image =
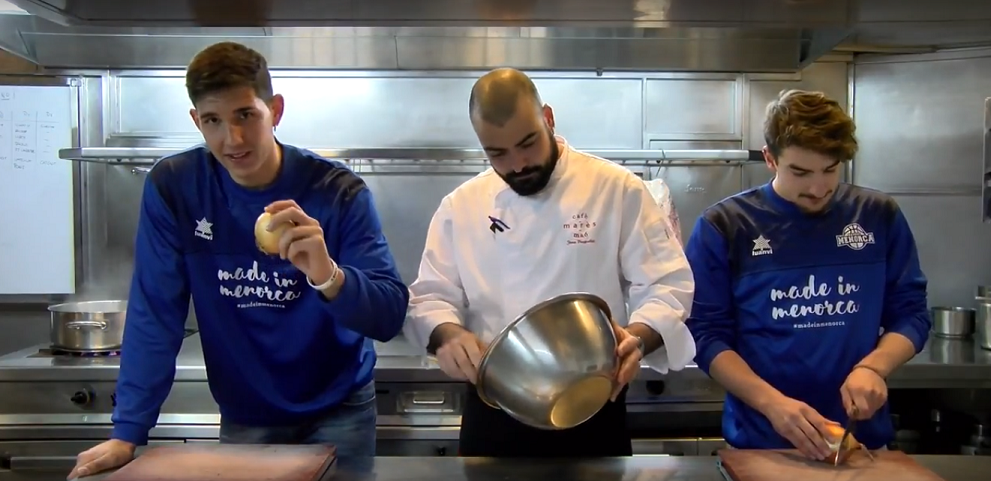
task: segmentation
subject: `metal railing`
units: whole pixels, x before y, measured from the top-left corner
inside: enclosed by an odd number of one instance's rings
[[[487,163],[485,152],[480,149],[435,148],[376,148],[372,149],[310,149],[315,153],[326,158],[349,162],[402,161],[417,163],[442,162]],[[732,164],[752,162],[763,162],[762,152],[754,150],[599,150],[591,149],[583,152],[613,161],[624,163],[663,164],[679,163],[711,163]],[[93,147],[65,149],[59,150],[59,157],[64,160],[133,165],[152,165],[162,158],[181,152],[186,149],[168,148]]]

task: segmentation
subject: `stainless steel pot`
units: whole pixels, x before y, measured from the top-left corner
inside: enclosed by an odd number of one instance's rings
[[[610,321],[610,310],[607,303],[599,297],[584,293],[571,293],[558,296],[534,306],[501,331],[487,349],[479,365],[477,387],[480,398],[489,405],[502,410],[519,421],[533,427],[550,430],[567,429],[583,423],[599,411],[608,400],[614,385],[617,340]]]
[[[970,308],[956,307],[935,307],[930,310],[932,321],[932,326],[931,330],[934,336],[943,338],[956,339],[962,339],[972,337],[975,327],[975,310]]]
[[[51,348],[75,352],[92,352],[117,350],[121,348],[126,315],[127,301],[119,300],[73,302],[50,306],[51,321],[50,332]]]
[[[975,298],[977,303],[975,323],[975,341],[983,350],[991,350],[991,286],[978,286]]]
[[[975,341],[983,350],[991,350],[991,301],[986,302],[979,302],[977,308],[977,313],[975,323]]]

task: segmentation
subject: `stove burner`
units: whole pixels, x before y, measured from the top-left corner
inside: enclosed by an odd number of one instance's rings
[[[74,351],[61,349],[49,348],[47,349],[42,349],[39,353],[55,356],[86,357],[115,357],[120,355],[120,350],[102,351]]]

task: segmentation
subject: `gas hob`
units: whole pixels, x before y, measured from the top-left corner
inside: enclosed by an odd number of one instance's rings
[[[54,349],[48,344],[40,344],[0,356],[0,383],[10,382],[91,381],[116,381],[120,360],[120,351],[76,352]],[[205,380],[205,369],[202,359],[202,352],[197,330],[187,328],[177,360],[177,380]]]

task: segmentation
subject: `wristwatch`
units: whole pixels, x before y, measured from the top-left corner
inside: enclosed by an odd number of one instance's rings
[[[641,337],[637,336],[632,336],[637,340],[638,344],[638,350],[640,351],[641,357],[642,359],[645,355],[645,343]]]

